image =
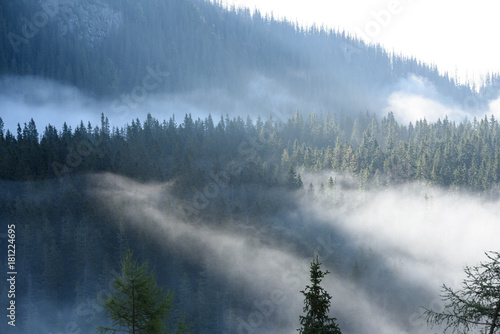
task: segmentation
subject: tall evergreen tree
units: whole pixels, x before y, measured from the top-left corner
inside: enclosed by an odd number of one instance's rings
[[[303,310],[306,316],[300,316],[301,328],[297,330],[302,334],[340,334],[341,332],[336,322],[336,318],[329,318],[329,309],[331,305],[331,297],[326,290],[323,289],[320,284],[323,278],[329,273],[328,271],[324,272],[320,269],[321,264],[317,256],[311,264],[310,274],[311,280],[311,285],[306,286],[306,289],[301,292],[305,297]]]

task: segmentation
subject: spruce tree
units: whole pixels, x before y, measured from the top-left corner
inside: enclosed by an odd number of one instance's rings
[[[306,287],[306,289],[301,292],[305,297],[303,310],[306,316],[300,316],[301,328],[297,330],[302,334],[340,334],[341,332],[337,324],[335,318],[330,318],[328,314],[331,303],[331,296],[320,285],[323,278],[329,273],[328,271],[324,272],[320,269],[321,264],[317,256],[311,264],[310,274],[312,285]]]

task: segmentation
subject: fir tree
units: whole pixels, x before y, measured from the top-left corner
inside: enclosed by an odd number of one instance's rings
[[[312,285],[310,286],[306,286],[306,289],[301,292],[305,297],[303,310],[306,316],[300,316],[300,322],[302,327],[297,331],[302,334],[340,334],[341,332],[335,321],[337,319],[328,317],[329,310],[331,303],[331,296],[320,285],[323,278],[329,273],[328,271],[324,272],[320,270],[321,263],[319,261],[318,256],[311,264],[310,276]]]

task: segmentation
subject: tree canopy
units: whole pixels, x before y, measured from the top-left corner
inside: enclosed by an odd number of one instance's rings
[[[414,181],[418,181],[454,190],[465,189],[480,193],[494,191],[500,186],[500,125],[494,117],[456,123],[446,118],[432,123],[425,120],[400,125],[391,112],[381,119],[368,113],[359,115],[354,119],[341,114],[303,115],[298,112],[285,121],[279,122],[269,119],[264,122],[259,118],[255,123],[249,116],[246,122],[240,117],[224,117],[215,125],[211,117],[194,119],[189,115],[185,115],[183,123],[177,124],[174,117],[161,122],[150,115],[143,121],[136,119],[122,128],[111,128],[104,114],[100,125],[82,124],[73,129],[65,124],[61,131],[48,124],[40,135],[33,120],[18,127],[16,136],[8,130],[0,131],[0,178],[6,180],[30,180],[66,176],[74,172],[108,171],[143,180],[167,181],[175,179],[186,183],[184,188],[199,187],[211,181],[210,173],[233,162],[243,169],[241,175],[230,179],[232,184],[258,183],[272,187],[278,185],[298,190],[303,186],[299,171],[330,171],[354,176],[362,189],[371,185],[389,186]],[[324,179],[323,184],[333,185],[329,179]]]

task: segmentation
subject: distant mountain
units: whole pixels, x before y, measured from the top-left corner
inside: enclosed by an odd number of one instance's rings
[[[75,0],[28,0],[20,1],[9,0],[0,2],[0,35],[4,36],[0,41],[0,75],[33,75],[75,86],[96,97],[116,97],[125,92],[138,98],[146,91],[175,93],[201,91],[216,99],[215,92],[223,91],[231,96],[263,104],[278,104],[280,108],[339,109],[356,112],[380,108],[401,80],[413,75],[423,78],[435,87],[439,94],[456,103],[463,104],[475,94],[470,86],[456,84],[452,78],[438,74],[437,67],[422,63],[415,59],[392,55],[378,45],[367,45],[343,32],[316,27],[304,28],[285,20],[279,21],[270,16],[244,9],[226,8],[220,4],[201,0],[147,0],[143,1]],[[492,76],[487,85],[498,86],[498,77]],[[492,96],[481,95],[481,101]]]

